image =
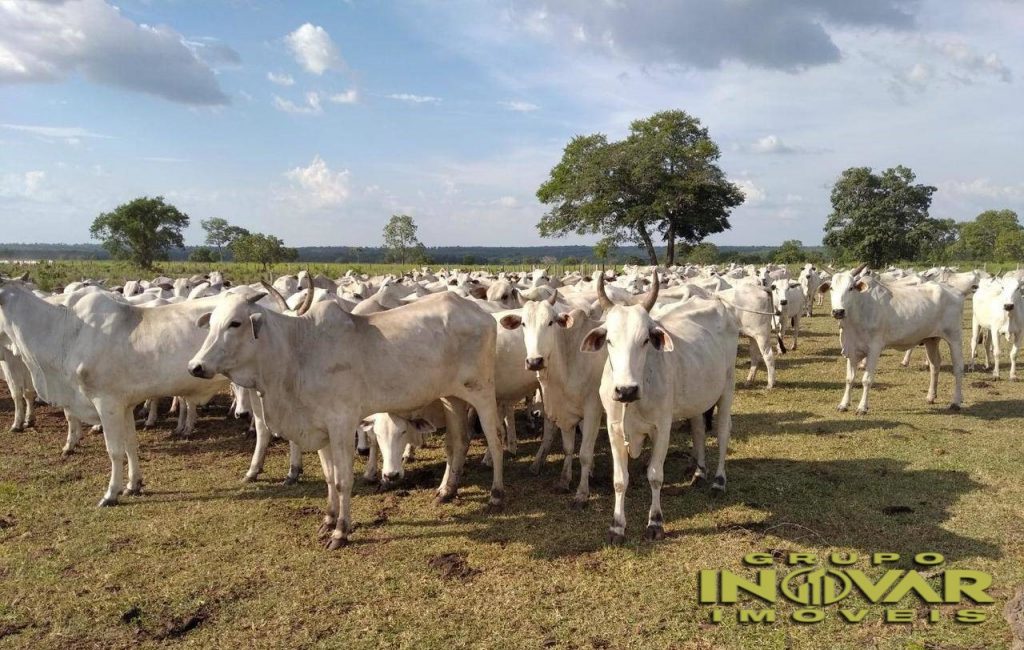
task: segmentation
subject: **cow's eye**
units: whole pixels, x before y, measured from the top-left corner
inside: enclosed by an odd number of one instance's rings
[[[650,341],[650,339],[647,339],[642,342],[643,347],[644,346],[646,346]]]
[[[229,324],[229,328],[237,328],[241,327],[241,322],[237,321],[231,321]]]
[[[554,322],[553,320],[551,321],[549,321],[548,326],[552,326]]]

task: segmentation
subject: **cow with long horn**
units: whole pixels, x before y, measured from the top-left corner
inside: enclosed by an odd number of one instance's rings
[[[664,522],[660,501],[664,465],[673,421],[690,420],[697,465],[695,478],[702,482],[706,476],[703,413],[718,405],[717,432],[720,452],[713,488],[724,490],[726,483],[724,463],[730,432],[738,331],[735,320],[720,301],[692,298],[660,311],[656,318],[650,313],[658,296],[658,279],[655,271],[654,287],[642,304],[630,306],[613,305],[604,292],[603,280],[598,280],[598,299],[606,309],[604,324],[589,330],[579,348],[585,352],[607,351],[599,392],[606,416],[613,458],[615,499],[614,515],[608,538],[611,544],[622,543],[625,532],[625,496],[628,485],[628,456],[635,458],[641,454],[644,437],[650,437],[652,449],[647,473],[652,495],[646,537],[660,540],[664,535]]]

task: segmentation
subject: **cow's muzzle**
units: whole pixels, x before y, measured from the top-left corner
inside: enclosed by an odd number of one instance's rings
[[[615,401],[627,403],[633,402],[639,399],[639,385],[629,385],[627,386],[616,386],[614,389],[614,397]]]
[[[840,320],[845,317],[845,309],[832,309],[832,315],[835,319]]]
[[[208,379],[212,377],[206,370],[201,363],[190,363],[188,369],[190,374],[194,377],[204,379]]]
[[[525,366],[528,371],[539,371],[545,369],[545,361],[543,357],[532,357],[526,359]]]
[[[782,306],[786,306],[788,304],[788,300],[780,300],[779,304]]]
[[[1004,310],[1008,312],[1010,312],[1014,310],[1014,304],[1005,304],[1004,306]]]

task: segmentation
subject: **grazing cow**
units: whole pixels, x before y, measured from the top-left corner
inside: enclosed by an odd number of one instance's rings
[[[940,365],[939,341],[944,339],[950,348],[955,385],[950,409],[959,411],[962,401],[962,382],[964,369],[962,346],[962,322],[964,295],[952,288],[938,283],[926,283],[918,285],[887,285],[865,271],[865,264],[851,271],[834,274],[831,281],[831,298],[832,314],[840,323],[840,338],[842,353],[847,359],[846,386],[838,410],[846,411],[849,407],[856,368],[861,361],[866,363],[862,380],[863,394],[856,413],[863,415],[868,411],[868,393],[873,382],[880,354],[886,348],[905,350],[924,343],[931,372],[927,402],[935,402]]]
[[[1024,333],[1024,297],[1022,297],[1020,281],[1013,277],[1005,277],[1000,279],[984,280],[973,297],[972,332],[970,370],[974,369],[977,345],[987,333],[988,340],[985,346],[986,368],[992,363],[993,378],[999,379],[1000,349],[1000,336],[1005,336],[1010,343],[1010,381],[1016,380],[1016,358]],[[993,348],[990,358],[989,347]]]
[[[785,339],[787,324],[793,328],[793,343],[790,349],[797,350],[801,316],[803,312],[803,296],[800,283],[784,279],[772,281],[768,287],[772,294],[774,305],[779,318],[779,333],[780,339]]]
[[[133,411],[135,406],[156,395],[177,395],[203,403],[228,385],[223,379],[207,383],[189,375],[185,366],[190,355],[202,339],[194,328],[195,319],[213,306],[218,297],[153,308],[140,308],[121,303],[102,293],[89,293],[60,306],[39,298],[20,281],[0,281],[0,304],[6,333],[17,347],[31,373],[34,385],[45,402],[65,409],[73,417],[90,424],[101,424],[111,465],[110,482],[99,506],[115,506],[122,491],[125,455],[128,462],[128,483],[123,494],[141,494],[142,484]]]
[[[657,298],[658,278],[654,272],[654,291],[642,305],[626,307],[613,304],[604,293],[603,279],[599,279],[598,295],[606,314],[605,324],[591,330],[583,339],[581,350],[592,353],[607,347],[607,356],[599,391],[606,415],[614,467],[615,508],[608,539],[611,544],[623,543],[626,523],[625,497],[628,486],[628,457],[640,457],[644,435],[651,437],[652,448],[647,473],[652,496],[645,538],[660,539],[665,535],[660,499],[664,467],[673,421],[690,420],[697,463],[695,479],[703,480],[706,474],[704,455],[704,413],[717,404],[719,411],[717,421],[719,460],[713,487],[724,491],[726,485],[725,460],[730,430],[738,331],[735,321],[720,301],[695,298],[674,305],[655,314],[649,313]]]
[[[493,461],[493,477],[489,506],[497,509],[503,505],[502,459],[494,385],[495,321],[461,297],[444,293],[430,296],[406,306],[365,316],[347,314],[333,302],[316,303],[303,317],[284,316],[255,304],[260,297],[225,296],[213,312],[201,315],[196,324],[209,329],[205,342],[187,365],[192,376],[205,378],[224,373],[236,384],[259,391],[265,423],[305,451],[319,450],[328,490],[328,510],[320,532],[330,532],[326,547],[333,550],[346,544],[351,530],[351,497],[356,429],[364,417],[381,412],[411,412],[443,397],[447,412],[464,412],[466,402],[475,409],[481,421]],[[447,443],[448,467],[437,497],[446,502],[456,494],[468,445],[464,429],[453,432],[449,422]]]
[[[527,303],[520,314],[507,314],[499,320],[505,329],[523,328],[525,348],[525,369],[536,373],[542,390],[545,416],[561,431],[565,456],[560,482],[563,489],[570,490],[576,426],[583,432],[580,450],[581,477],[573,503],[574,508],[584,508],[589,498],[589,481],[593,465],[594,447],[599,430],[603,406],[598,393],[606,354],[584,354],[580,349],[584,335],[600,324],[578,308],[563,313],[556,304],[557,294],[553,294],[550,300]],[[553,433],[548,426],[531,469],[537,474],[552,444]]]
[[[400,415],[389,413],[376,413],[361,422],[361,430],[367,434],[370,449],[363,478],[369,482],[379,481],[381,490],[387,490],[404,477],[403,463],[412,460],[414,449],[423,446],[425,436],[445,425],[446,420],[443,403],[439,400],[413,414]],[[378,452],[382,462],[383,469],[379,473],[377,460]]]

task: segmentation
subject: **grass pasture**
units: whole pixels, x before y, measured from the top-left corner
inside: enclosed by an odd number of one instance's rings
[[[686,485],[690,436],[680,431],[669,454],[662,500],[668,537],[659,543],[642,541],[649,494],[641,459],[631,463],[628,543],[617,549],[603,545],[613,506],[609,450],[602,432],[588,510],[569,510],[570,496],[556,491],[560,455],[553,456],[538,478],[527,471],[538,441],[530,435],[507,465],[508,504],[503,514],[484,515],[490,472],[479,464],[484,446],[474,439],[464,486],[456,503],[436,506],[431,498],[445,466],[438,436],[410,467],[399,490],[383,493],[358,481],[353,512],[358,527],[348,548],[327,554],[315,539],[325,494],[318,462],[310,454],[302,481],[293,487],[279,484],[287,469],[286,445],[273,444],[262,481],[240,484],[253,445],[240,422],[226,418],[227,396],[205,412],[191,441],[170,439],[171,419],[140,435],[146,495],[124,498],[119,508],[96,509],[110,471],[101,436],[87,433],[79,453],[62,460],[63,418],[52,408],[41,409],[35,429],[18,435],[6,431],[14,412],[5,391],[0,409],[0,647],[40,648],[190,646],[194,647],[793,648],[979,649],[1011,646],[1002,606],[1024,580],[1024,385],[968,372],[962,413],[946,410],[953,380],[945,366],[937,405],[924,404],[928,378],[919,349],[910,369],[899,366],[900,353],[884,353],[868,416],[836,412],[843,373],[835,321],[821,314],[805,321],[799,349],[780,358],[777,389],[765,391],[763,371],[755,387],[737,390],[725,496]],[[883,624],[879,605],[859,624],[840,622],[832,605],[823,624],[797,625],[786,620],[794,606],[778,605],[779,623],[739,625],[728,614],[719,626],[708,623],[708,607],[697,604],[697,572],[702,569],[741,569],[741,557],[755,551],[943,553],[947,568],[975,569],[995,575],[987,621],[973,626],[952,622],[952,606],[941,606],[939,623]],[[926,610],[910,596],[901,605]],[[875,576],[881,573],[862,562],[856,566]],[[745,351],[736,374],[745,376]],[[710,440],[710,465],[718,453]]]

